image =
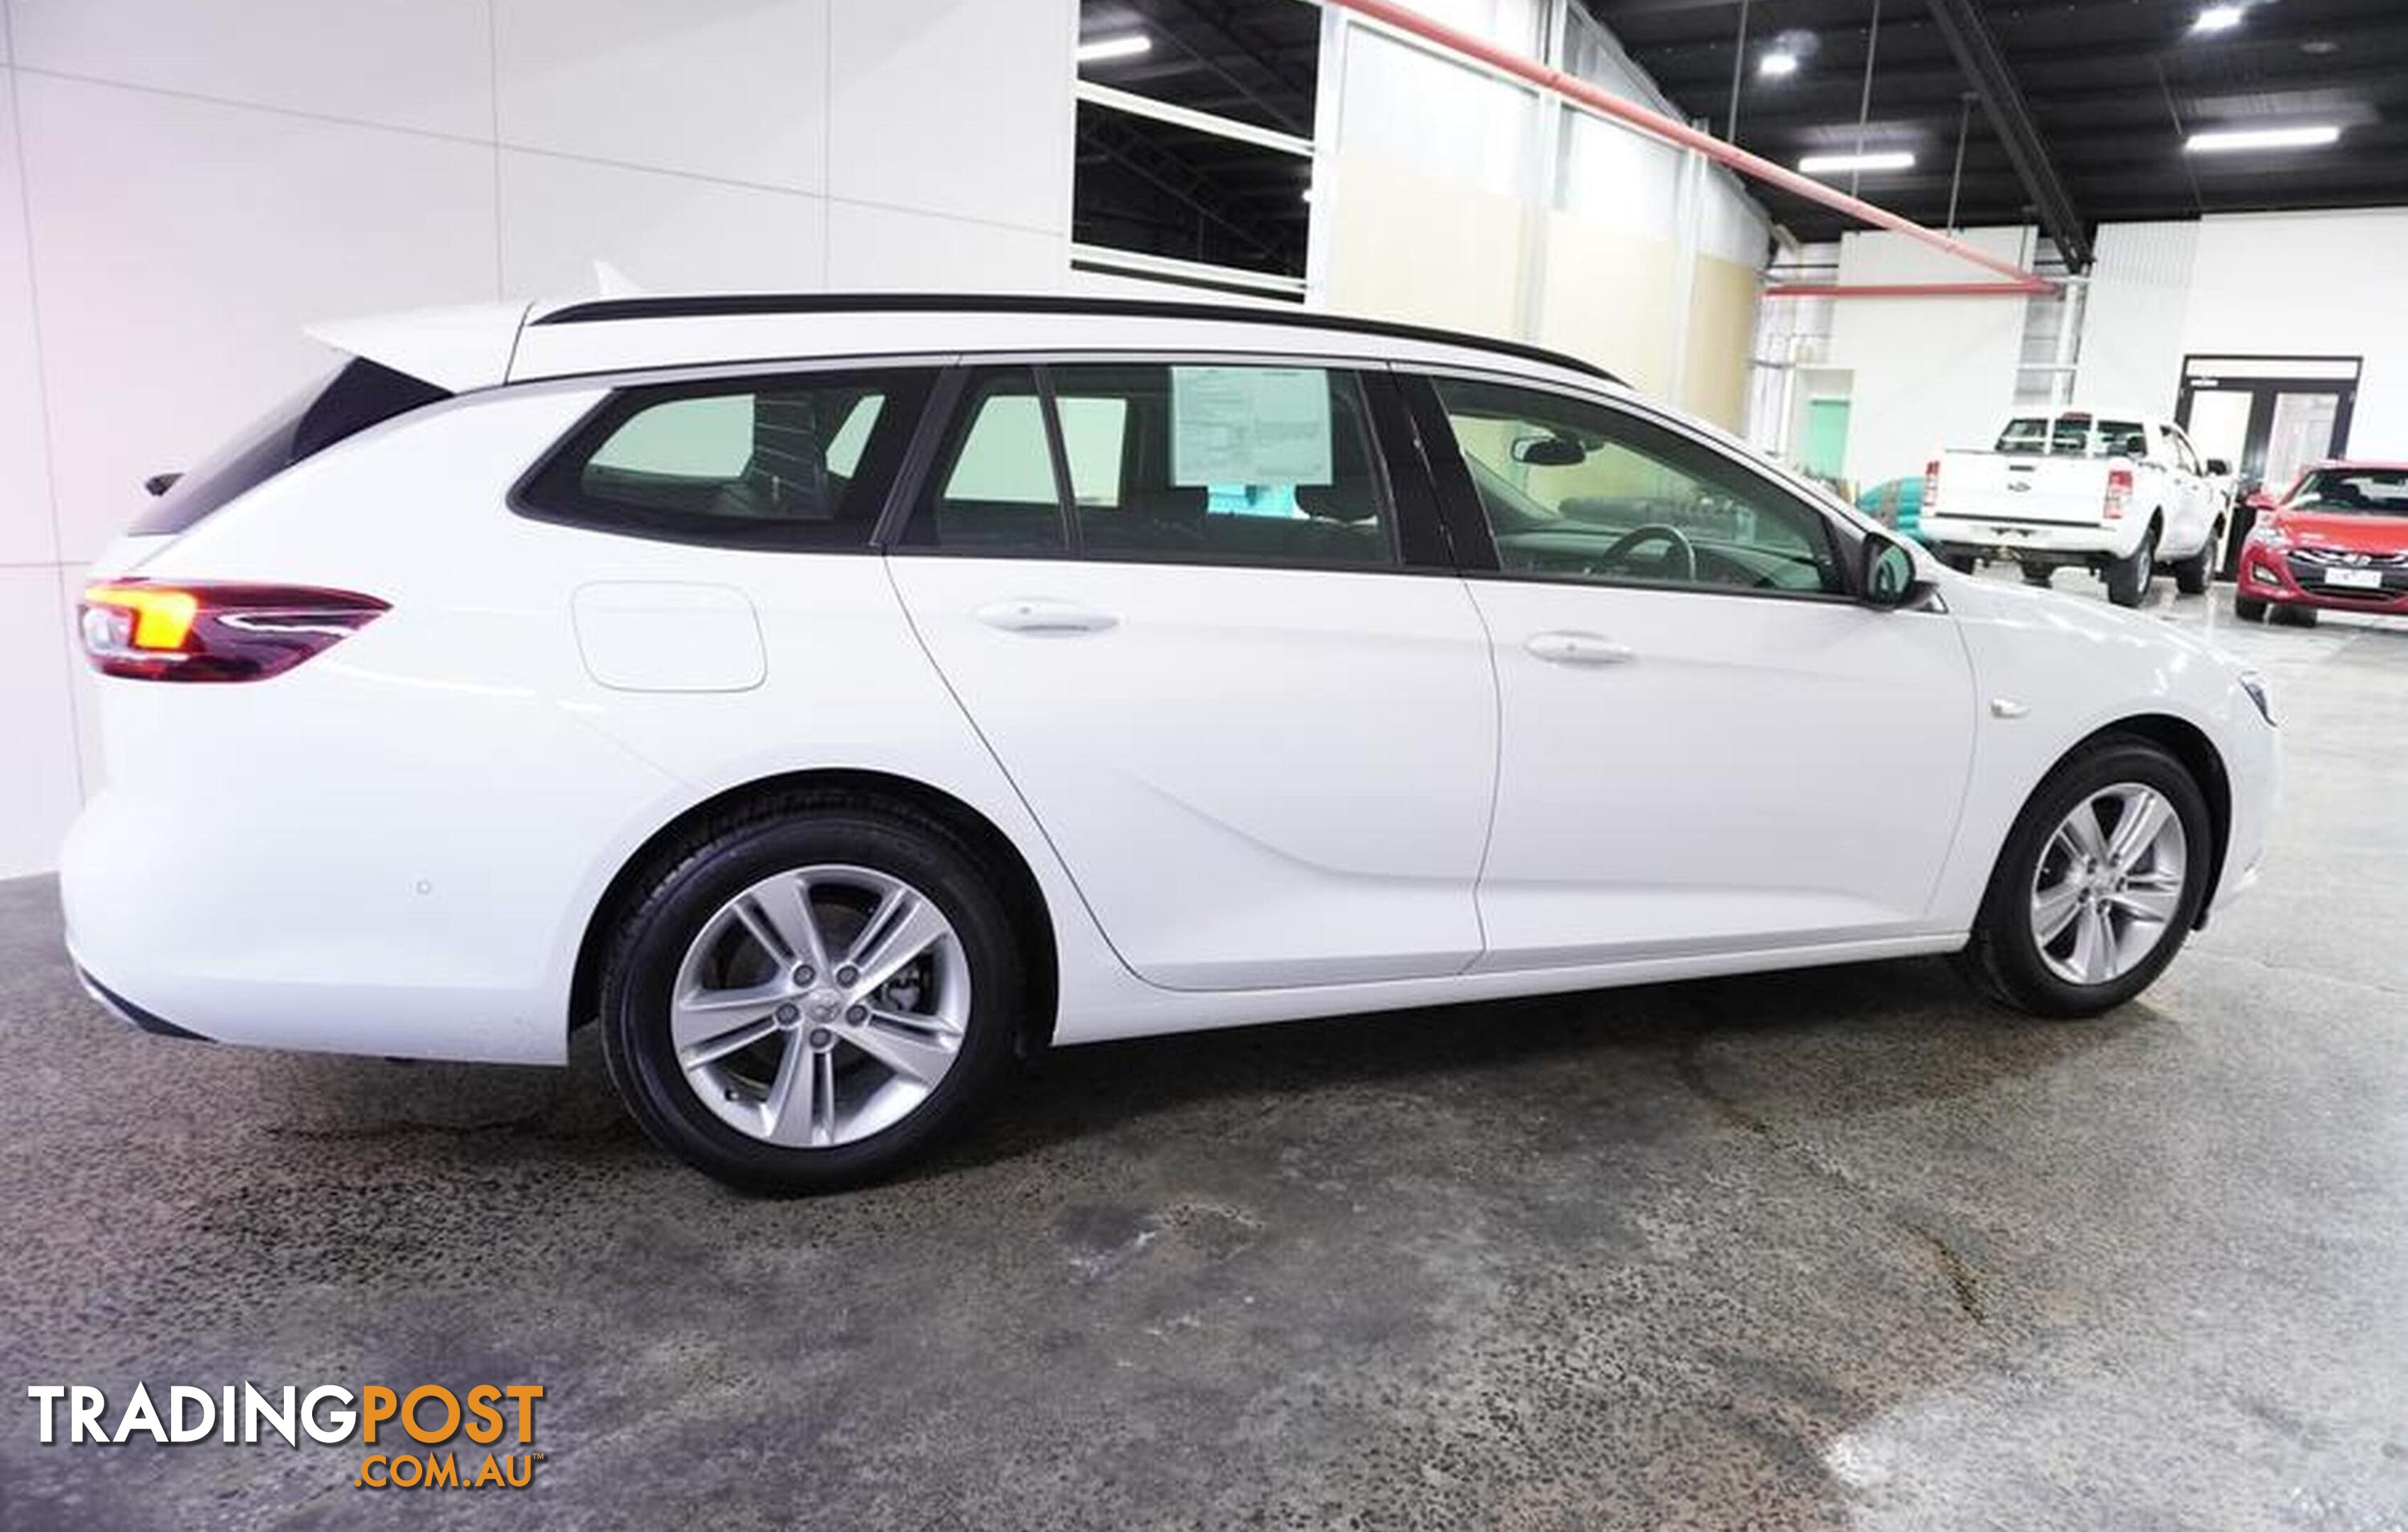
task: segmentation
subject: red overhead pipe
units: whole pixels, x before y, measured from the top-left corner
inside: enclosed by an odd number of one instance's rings
[[[2049,290],[2044,280],[2039,288],[2022,282],[1947,282],[1871,284],[1808,283],[1777,283],[1762,289],[1763,297],[1892,297],[2028,295]]]
[[[1685,123],[1614,95],[1598,87],[1461,30],[1438,22],[1394,0],[1325,0],[1328,4],[1350,10],[1481,62],[1678,146],[1692,150],[1745,176],[1769,183],[1875,226],[1893,231],[1998,274],[2006,280],[1997,283],[1891,284],[1878,289],[1835,285],[1824,290],[1828,295],[1967,295],[1971,293],[2033,294],[2053,291],[2046,279],[1972,246],[1744,150]]]

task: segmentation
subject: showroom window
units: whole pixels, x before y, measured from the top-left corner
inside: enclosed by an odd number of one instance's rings
[[[615,396],[530,480],[520,499],[521,508],[537,516],[690,540],[828,549],[867,547],[905,436],[925,393],[926,378],[919,373],[849,374],[637,388]]]
[[[1044,400],[1032,375],[1022,368],[982,376],[969,390],[906,541],[916,546],[1042,553],[1065,547],[1064,501],[1078,551],[1093,558],[1387,568],[1397,563],[1393,514],[1380,476],[1361,382],[1353,373],[1304,365],[1114,364],[1056,366],[1045,370],[1068,490],[1064,496],[1054,474]]]
[[[1826,520],[1812,508],[1691,439],[1622,412],[1554,394],[1480,381],[1440,379],[1434,384],[1465,463],[1504,572],[1610,584],[1655,584],[1770,594],[1837,594],[1846,590]]]

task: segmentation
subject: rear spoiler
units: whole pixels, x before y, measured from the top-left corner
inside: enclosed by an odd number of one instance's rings
[[[309,337],[454,394],[497,386],[507,380],[520,334],[533,305],[523,302],[436,308],[325,322],[307,327]]]

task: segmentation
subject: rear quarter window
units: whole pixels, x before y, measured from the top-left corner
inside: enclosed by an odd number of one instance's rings
[[[929,388],[924,371],[882,370],[693,382],[629,389],[613,394],[532,472],[513,498],[514,509],[534,518],[672,540],[743,546],[832,550],[867,548],[890,483]]]

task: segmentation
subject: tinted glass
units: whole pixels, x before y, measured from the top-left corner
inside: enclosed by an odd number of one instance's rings
[[[539,515],[693,540],[832,549],[867,547],[882,507],[884,487],[926,384],[917,373],[850,373],[672,385],[625,391],[587,422],[526,486],[522,506]]]
[[[1846,589],[1825,519],[1812,508],[1699,443],[1633,416],[1561,395],[1482,382],[1438,379],[1435,386],[1472,480],[1504,571],[1603,583],[1650,583],[1727,590],[1838,594]]]
[[[2332,468],[2308,472],[2285,504],[2291,508],[2408,518],[2408,468]]]
[[[2076,413],[2055,417],[2032,416],[2012,419],[1994,447],[2000,453],[2040,454],[2084,457],[2105,457],[2124,454],[2131,438],[2146,435],[2143,423],[2135,421],[2098,421],[2086,414]]]
[[[1353,374],[1314,367],[1146,365],[1059,366],[1048,371],[1056,397],[1082,548],[1090,556],[1380,567],[1396,563],[1391,512],[1377,467],[1362,390]]]
[[[136,536],[177,534],[187,530],[242,494],[312,455],[376,423],[451,396],[438,387],[357,356],[298,393],[200,465],[177,478],[172,486],[136,517],[127,530]]]
[[[1046,554],[1068,550],[1059,493],[1044,414],[1034,373],[1026,367],[987,369],[971,374],[921,494],[906,539],[910,545],[1000,553]]]

